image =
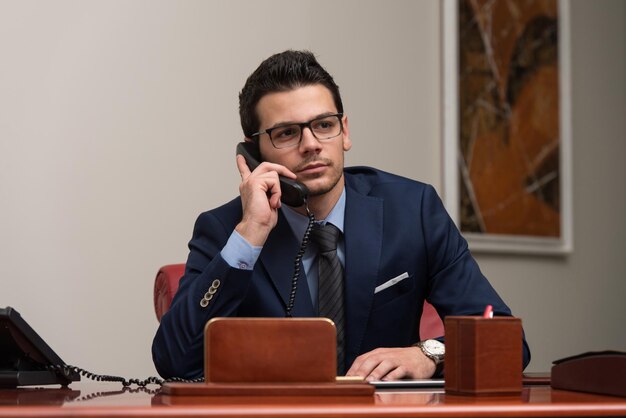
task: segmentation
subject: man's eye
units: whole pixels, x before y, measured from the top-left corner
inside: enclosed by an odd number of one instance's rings
[[[327,131],[333,129],[336,123],[334,121],[326,119],[327,120],[322,120],[316,121],[313,125],[313,129],[320,131]]]
[[[273,137],[280,140],[283,139],[288,139],[293,138],[293,137],[298,135],[297,129],[295,127],[291,126],[289,127],[288,127],[277,129],[273,132]]]
[[[293,136],[294,130],[293,128],[284,128],[282,129],[278,129],[274,132],[274,136],[278,137],[277,138]]]

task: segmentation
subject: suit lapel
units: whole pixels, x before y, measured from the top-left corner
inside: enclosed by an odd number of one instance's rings
[[[379,267],[382,247],[383,221],[383,203],[382,199],[365,196],[346,186],[346,204],[344,225],[346,258],[345,275],[346,303],[347,355],[350,357],[357,354],[361,345],[370,314]]]
[[[292,278],[294,270],[294,260],[297,254],[300,245],[284,216],[279,210],[279,217],[277,225],[270,234],[259,257],[260,260],[267,272],[285,308],[289,300],[292,284]],[[297,290],[295,302],[292,314],[295,316],[315,316],[305,273],[303,268],[301,268],[297,284]]]

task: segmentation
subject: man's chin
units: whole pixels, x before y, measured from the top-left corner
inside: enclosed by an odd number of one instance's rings
[[[316,183],[318,182],[304,182],[304,184],[307,188],[308,192],[308,196],[318,196],[326,194],[331,188],[330,189],[327,185]]]
[[[309,197],[321,196],[326,194],[333,190],[339,182],[341,177],[335,180],[330,180],[316,179],[304,182],[309,192]]]
[[[309,192],[308,196],[311,197],[321,196],[326,194],[331,190],[333,189],[329,188],[312,188],[314,189],[309,188]]]

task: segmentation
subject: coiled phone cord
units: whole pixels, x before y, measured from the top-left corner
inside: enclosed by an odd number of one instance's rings
[[[143,380],[134,378],[128,379],[120,376],[106,375],[101,375],[93,373],[79,367],[68,365],[51,365],[46,367],[53,372],[68,376],[71,374],[79,374],[88,379],[100,382],[119,382],[125,387],[129,387],[133,385],[140,387],[145,387],[150,384],[161,385],[167,382],[173,382],[196,383],[205,381],[203,377],[194,379],[185,379],[177,377],[170,378],[165,380],[157,377],[151,376]]]
[[[304,204],[309,221],[302,240],[300,248],[294,261],[294,271],[291,284],[291,290],[288,303],[286,309],[286,317],[291,318],[292,316],[292,310],[295,303],[295,299],[297,288],[297,284],[301,268],[301,262],[309,242],[311,230],[312,230],[315,220],[313,213],[309,210],[307,201],[305,197]]]

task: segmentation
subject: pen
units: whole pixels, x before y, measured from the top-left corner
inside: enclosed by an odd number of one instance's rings
[[[493,309],[492,305],[487,305],[483,314],[483,318],[493,318]]]

